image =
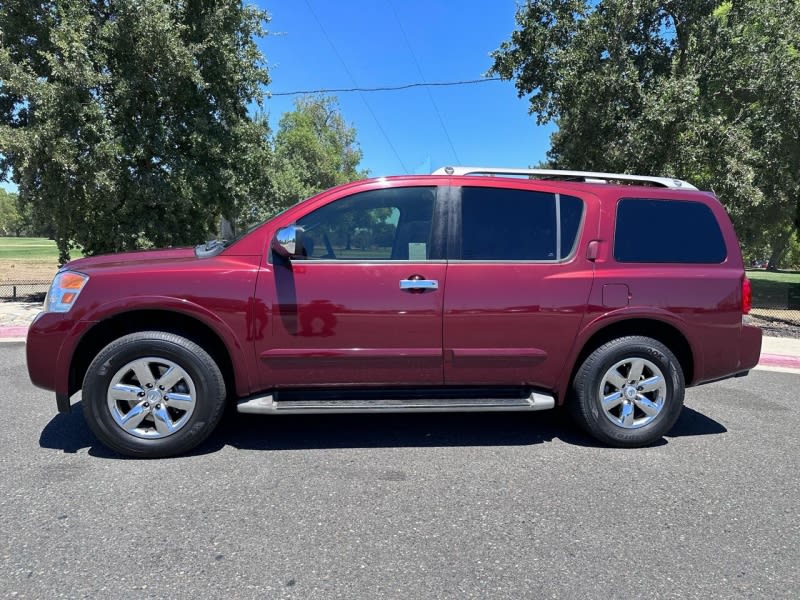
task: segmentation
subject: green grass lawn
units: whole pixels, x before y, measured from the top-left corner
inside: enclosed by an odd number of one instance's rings
[[[46,238],[30,238],[0,237],[0,281],[43,281],[52,279],[58,268],[58,251],[55,242]],[[72,250],[72,258],[79,258],[82,253]]]
[[[55,241],[47,238],[13,237],[0,237],[0,259],[11,260],[34,260],[38,261],[51,259],[54,261],[58,261],[58,250]],[[72,258],[78,258],[83,255],[77,250],[72,250],[71,253]]]
[[[44,238],[28,238],[0,237],[0,259],[14,260],[37,259],[52,259],[57,261],[58,257],[58,252],[55,241]]]
[[[752,286],[754,306],[760,306],[782,308],[786,308],[790,295],[794,298],[800,293],[800,271],[789,271],[773,272],[762,270],[748,270],[747,275],[751,282]]]

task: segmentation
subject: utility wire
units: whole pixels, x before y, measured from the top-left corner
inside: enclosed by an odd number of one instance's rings
[[[425,84],[425,78],[418,60],[414,52],[396,9],[392,1],[388,0],[387,1],[393,13],[399,29],[403,37],[421,80]],[[434,99],[429,87],[426,87],[426,92],[433,107],[441,127],[444,133],[455,159],[455,164],[462,164],[443,119],[437,104]]]
[[[439,87],[469,85],[498,81],[503,79],[499,77],[489,78],[443,82],[420,82],[391,86],[369,87],[335,88],[331,88],[278,92],[266,92],[270,96],[287,96],[324,93],[373,92],[395,91],[421,87]]]
[[[305,3],[313,17],[344,69],[354,86],[358,89],[358,84],[350,71],[319,18],[318,18],[309,1],[305,0]],[[360,92],[360,96],[366,107],[372,116],[377,126],[406,174],[410,173],[374,112],[364,96]]]

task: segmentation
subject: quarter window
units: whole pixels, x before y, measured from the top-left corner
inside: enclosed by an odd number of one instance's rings
[[[570,255],[575,244],[583,213],[583,202],[578,198],[542,192],[484,187],[464,187],[461,194],[462,248],[461,258],[465,260],[512,260],[557,261]]]
[[[435,194],[435,187],[413,187],[409,188],[390,188],[359,193],[333,202],[318,209],[298,220],[297,224],[303,228],[303,247],[306,258],[313,259],[366,260],[428,260],[431,252],[431,227]]]
[[[725,243],[719,225],[710,208],[700,202],[645,199],[623,199],[618,203],[614,247],[614,258],[620,262],[643,263],[686,263],[695,264],[724,262],[727,254]]]

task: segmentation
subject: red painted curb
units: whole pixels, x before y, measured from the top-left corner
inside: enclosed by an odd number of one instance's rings
[[[776,366],[800,369],[800,357],[771,354],[762,354],[760,356],[759,365],[772,366]]]
[[[12,326],[8,327],[0,327],[0,339],[7,338],[24,338],[27,336],[28,328],[27,326]]]

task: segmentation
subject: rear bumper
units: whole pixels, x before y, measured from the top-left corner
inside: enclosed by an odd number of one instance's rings
[[[691,382],[692,386],[701,385],[734,377],[744,376],[758,364],[760,358],[762,339],[761,329],[755,326],[743,324],[740,328],[729,329],[727,336],[708,336],[706,339],[701,367],[696,374],[696,378]]]
[[[761,352],[762,340],[762,332],[759,327],[750,325],[743,325],[741,335],[739,371],[748,371],[758,364]]]

